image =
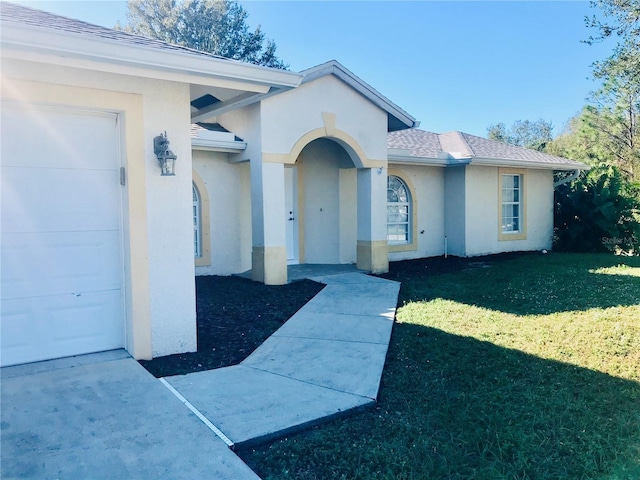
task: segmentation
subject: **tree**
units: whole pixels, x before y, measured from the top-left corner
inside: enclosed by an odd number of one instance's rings
[[[637,186],[632,185],[616,167],[603,164],[593,168],[577,181],[559,186],[555,191],[554,246],[557,250],[591,252],[613,251],[617,253],[640,254],[640,191]]]
[[[585,42],[591,44],[613,37],[619,39],[612,55],[606,60],[594,63],[594,76],[605,80],[617,77],[621,73],[625,72],[631,82],[640,83],[640,0],[591,0],[591,6],[599,10],[600,16],[594,15],[585,19],[587,26],[596,30],[596,34],[589,37]]]
[[[616,166],[630,180],[640,180],[640,125],[638,113],[638,102],[625,102],[621,99],[613,107],[603,102],[585,106],[581,113],[570,119],[562,134],[557,137],[547,145],[546,152],[559,156],[583,162],[592,165],[604,163]]]
[[[532,122],[528,120],[523,121],[519,120],[515,121],[508,130],[503,122],[488,127],[487,131],[489,139],[497,140],[514,145],[529,148],[540,151],[544,151],[547,145],[552,139],[552,134],[553,128],[552,123],[541,119]]]
[[[120,28],[125,31],[237,60],[264,66],[287,69],[288,65],[276,56],[276,44],[267,38],[259,25],[254,31],[250,31],[247,21],[248,13],[236,0],[128,0],[127,24],[123,27],[116,25],[116,29]]]
[[[602,81],[602,87],[593,93],[584,116],[585,125],[599,133],[600,140],[609,158],[601,159],[617,166],[631,179],[640,181],[640,0],[596,0],[591,2],[591,6],[599,9],[600,17],[596,15],[586,19],[587,26],[596,30],[596,34],[589,37],[586,43],[590,44],[603,41],[612,37],[618,40],[612,54],[607,59],[593,63],[593,74],[595,78]]]

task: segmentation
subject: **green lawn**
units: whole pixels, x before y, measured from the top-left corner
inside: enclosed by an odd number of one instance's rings
[[[640,258],[627,258],[610,255],[533,254],[465,261],[453,259],[393,264],[390,276],[402,280],[401,298],[377,406],[371,410],[342,419],[240,454],[263,479],[492,479],[640,479]],[[457,271],[447,273],[446,261],[455,262]]]

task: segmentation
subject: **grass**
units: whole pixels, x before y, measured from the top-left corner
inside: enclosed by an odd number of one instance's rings
[[[393,263],[388,277],[403,281],[399,306],[377,406],[370,410],[239,454],[264,479],[368,479],[640,479],[640,259],[615,257],[611,255],[533,254],[468,259],[433,259]]]

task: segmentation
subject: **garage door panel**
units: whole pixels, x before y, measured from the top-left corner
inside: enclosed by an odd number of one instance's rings
[[[95,342],[99,348],[119,348],[123,346],[121,336],[111,328],[112,319],[117,317],[121,306],[119,302],[120,295],[118,291],[90,292],[75,296],[71,302],[63,296],[56,296],[48,298],[49,321],[47,323],[52,326],[51,342],[66,350],[67,346],[76,346],[80,350],[84,344]]]
[[[70,234],[66,232],[39,234],[35,233],[3,235],[2,256],[3,273],[2,278],[2,298],[11,299],[33,296],[46,296],[60,294],[82,294],[86,292],[119,289],[121,285],[121,263],[111,260],[120,258],[120,231],[100,231],[98,232],[77,232]]]
[[[116,186],[120,185],[117,170],[71,170],[24,168],[12,167],[2,169],[2,192],[3,200],[1,209],[3,233],[24,232],[38,232],[118,229],[120,222],[118,211],[112,207],[120,202]]]
[[[26,109],[22,106],[7,103],[2,106],[2,125],[11,124],[11,134],[2,136],[2,162],[4,166],[92,169],[113,169],[118,155],[118,147],[116,123],[116,116],[109,113],[73,111],[59,109],[35,107]]]
[[[123,255],[122,251],[121,188],[119,181],[119,141],[117,115],[113,114],[29,105],[3,105],[1,129],[0,242],[1,248],[0,365],[11,365],[124,347]]]
[[[109,291],[107,292],[94,292],[75,297],[70,297],[65,295],[35,298],[27,298],[3,301],[2,307],[1,346],[1,362],[4,366],[13,364],[37,361],[59,357],[82,354],[123,347],[122,335],[112,328],[114,319],[121,318],[120,309],[120,291]]]

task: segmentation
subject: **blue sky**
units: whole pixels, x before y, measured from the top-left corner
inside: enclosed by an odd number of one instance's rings
[[[251,27],[261,25],[267,36],[277,43],[279,56],[289,63],[291,70],[298,71],[334,58],[419,120],[423,129],[438,132],[458,130],[485,137],[487,126],[500,122],[509,124],[518,119],[543,119],[552,121],[558,134],[567,120],[581,109],[589,92],[598,87],[590,77],[592,62],[610,55],[613,44],[607,43],[591,46],[581,43],[591,33],[584,23],[584,16],[596,13],[587,2],[573,1],[469,1],[351,1],[286,1],[255,0],[241,2],[248,12]],[[126,1],[58,1],[21,2],[57,13],[110,27],[117,21],[126,22]]]

